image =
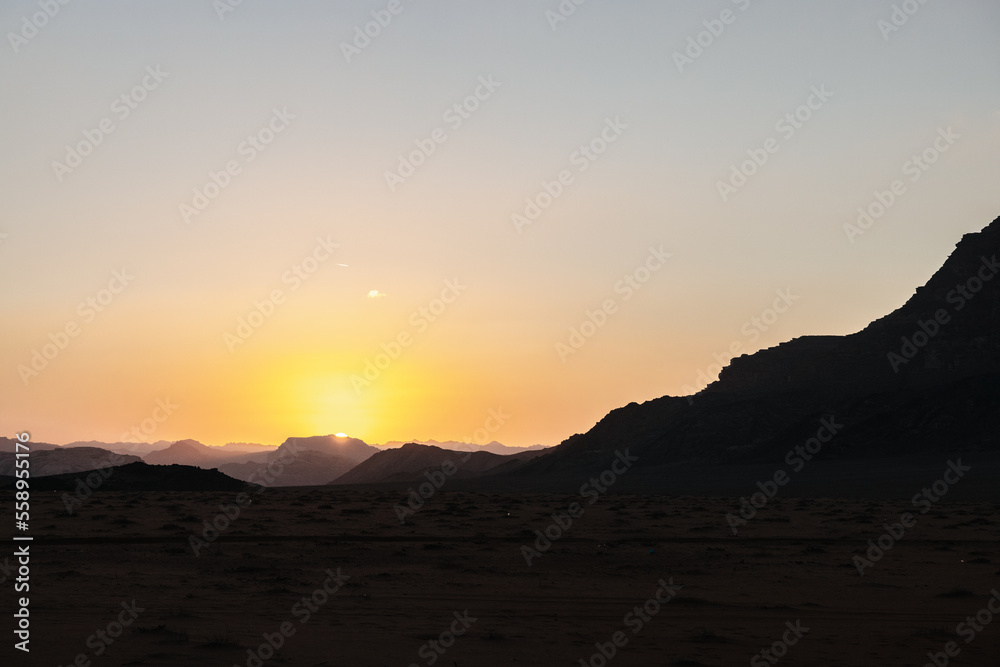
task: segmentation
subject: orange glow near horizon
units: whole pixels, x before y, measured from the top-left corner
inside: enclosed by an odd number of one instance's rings
[[[276,446],[287,438],[342,433],[373,443],[414,440],[495,440],[511,446],[555,445],[628,403],[687,393],[715,377],[736,342],[747,354],[806,334],[852,334],[901,305],[940,267],[964,233],[981,230],[1000,213],[1000,96],[995,89],[1000,3],[931,4],[887,45],[874,24],[882,10],[869,4],[797,3],[792,10],[757,9],[681,74],[669,55],[709,18],[702,3],[597,3],[554,31],[531,3],[458,3],[410,10],[352,64],[344,61],[331,35],[350,35],[366,12],[354,3],[312,3],[305,13],[281,3],[254,3],[220,26],[203,3],[130,3],[126,13],[100,2],[63,14],[16,57],[5,60],[4,216],[0,221],[0,373],[0,436],[26,430],[42,442],[194,439],[209,445],[246,441]],[[109,105],[158,62],[169,76],[101,141],[69,175],[51,169],[109,113]],[[896,179],[906,179],[906,191],[861,237],[848,239],[843,228]],[[901,171],[905,161],[931,146],[945,126],[962,137],[915,182]],[[718,187],[772,135],[781,147],[723,200]],[[789,138],[774,125],[825,84],[833,95]],[[266,128],[278,109],[287,124],[251,161],[237,149],[249,134]],[[776,289],[795,292],[795,304],[752,337],[747,326],[774,302]],[[456,125],[441,113],[470,98],[478,108]],[[385,177],[415,154],[419,163],[401,184]],[[216,193],[194,217],[182,212],[209,188]],[[484,76],[498,83],[487,99],[472,97]]]

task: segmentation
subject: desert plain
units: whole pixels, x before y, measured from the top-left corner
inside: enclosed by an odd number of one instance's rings
[[[946,499],[923,514],[908,500],[852,500],[774,497],[734,534],[725,516],[739,511],[738,498],[610,494],[591,500],[574,494],[469,492],[444,487],[401,523],[397,506],[405,505],[406,491],[313,487],[264,489],[212,540],[192,546],[192,536],[214,537],[204,526],[237,501],[234,492],[96,492],[69,514],[59,492],[35,492],[32,497],[31,590],[31,664],[145,666],[257,665],[342,666],[438,665],[464,667],[503,665],[558,666],[838,665],[926,665],[935,654],[955,665],[997,665],[1000,658],[1000,615],[975,631],[960,625],[986,608],[1000,581],[1000,504]],[[916,522],[861,574],[856,559],[907,511]],[[550,527],[575,501],[582,509],[565,530]],[[546,549],[536,531],[560,534]],[[950,641],[959,651],[949,658],[944,652]],[[3,492],[0,502],[13,504],[12,493]],[[268,652],[267,635],[281,648]]]

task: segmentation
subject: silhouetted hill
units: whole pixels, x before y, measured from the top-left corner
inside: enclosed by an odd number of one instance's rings
[[[443,449],[439,447],[414,443],[409,443],[399,447],[378,452],[346,473],[329,483],[338,485],[351,484],[393,483],[423,480],[425,472],[440,470],[447,461],[455,466],[455,471],[448,476],[455,479],[475,477],[512,462],[522,462],[541,454],[537,449],[513,455],[499,455],[484,451],[472,452],[459,452]]]
[[[825,418],[838,433],[814,458],[869,458],[966,451],[1000,451],[995,425],[1000,413],[1000,268],[1000,217],[981,232],[965,235],[942,267],[902,307],[849,336],[806,336],[732,360],[722,371],[718,380],[693,397],[664,397],[614,410],[585,434],[576,434],[511,474],[527,477],[606,469],[617,449],[629,448],[637,469],[685,461],[719,463],[782,461],[789,450],[815,436]]]
[[[324,436],[300,437],[290,437],[276,450],[280,454],[286,452],[290,454],[300,451],[314,451],[347,459],[359,463],[379,451],[379,449],[367,444],[360,439],[347,437],[339,437],[332,435]]]
[[[0,437],[0,452],[14,453],[16,450],[17,439],[6,437]],[[27,444],[30,452],[38,451],[59,449],[58,445],[41,442],[33,442],[29,441]],[[24,451],[23,449],[18,451]]]
[[[147,463],[155,465],[176,464],[216,469],[234,478],[270,486],[308,486],[326,484],[330,479],[340,476],[379,450],[358,439],[328,435],[289,438],[279,447],[242,443],[230,443],[222,447],[211,447],[191,439],[176,441],[168,447],[147,454],[144,458]]]
[[[60,448],[30,452],[29,468],[32,479],[46,476],[86,471],[141,461],[140,457],[132,455],[119,455],[103,449],[90,447],[78,447],[67,449]],[[11,476],[15,474],[16,454],[3,452],[0,456],[0,475]]]
[[[97,491],[230,491],[239,492],[248,488],[248,484],[227,476],[216,470],[206,470],[191,466],[171,465],[159,466],[138,462],[98,471],[88,471],[44,477],[31,480],[31,489],[36,492],[41,491],[75,491],[80,480],[93,473],[101,476],[101,483]],[[12,487],[14,478],[6,477],[0,480],[0,489]]]
[[[63,445],[63,449],[83,447],[95,447],[121,454],[133,454],[142,456],[151,452],[165,449],[174,443],[170,441],[160,440],[152,443],[144,442],[127,442],[76,441]]]
[[[704,392],[756,395],[792,394],[813,400],[856,396],[860,394],[937,385],[973,376],[1000,372],[1000,302],[997,258],[1000,253],[1000,217],[980,232],[965,234],[943,266],[899,309],[873,322],[863,330],[850,336],[807,336],[733,360]],[[919,344],[905,349],[903,339],[912,341],[915,335]],[[935,314],[941,314],[942,323],[935,322]],[[916,352],[911,360],[903,352]],[[919,345],[926,334],[927,344]],[[991,276],[983,282],[981,274]]]
[[[249,450],[244,447],[211,447],[191,439],[176,441],[165,449],[154,451],[142,457],[148,463],[156,465],[167,465],[171,464],[186,465],[192,465],[204,468],[214,468],[229,463],[241,463],[249,461],[264,461],[269,453],[275,452],[277,448],[271,447],[262,450],[258,449]]]
[[[307,437],[290,437],[275,450],[267,454],[266,458],[247,463],[231,463],[220,465],[219,469],[229,475],[268,486],[310,486],[323,485],[347,472],[380,450],[359,439],[327,435]]]
[[[352,469],[357,464],[355,460],[315,450],[300,450],[293,455],[292,450],[286,449],[279,453],[271,453],[264,462],[229,463],[220,465],[218,470],[235,478],[267,486],[314,486],[326,484],[331,477],[337,477]]]
[[[154,451],[142,457],[146,462],[152,465],[171,465],[169,464],[204,466],[204,464],[214,462],[226,457],[226,453],[216,450],[192,439],[186,439],[175,442],[165,449]]]
[[[440,448],[459,452],[470,452],[483,451],[500,455],[519,454],[528,451],[538,451],[546,448],[538,444],[527,447],[516,447],[504,445],[496,441],[485,444],[470,443],[458,441],[412,440],[407,441],[390,441],[378,446],[383,449],[397,448],[410,443],[440,447]]]

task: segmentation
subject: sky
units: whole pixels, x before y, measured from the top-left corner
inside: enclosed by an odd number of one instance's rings
[[[850,334],[903,304],[940,266],[963,234],[980,230],[1000,214],[1000,5],[993,0],[796,2],[790,1],[350,1],[173,0],[166,2],[11,0],[0,6],[0,120],[0,315],[0,434],[28,431],[37,442],[195,439],[213,446],[237,440],[279,445],[285,438],[343,432],[370,442],[423,439],[554,445],[627,403],[698,391],[731,357],[811,334]]]

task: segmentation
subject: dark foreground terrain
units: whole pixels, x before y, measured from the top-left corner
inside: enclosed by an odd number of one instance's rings
[[[196,557],[188,538],[238,499],[234,492],[97,492],[68,515],[59,492],[35,492],[32,498],[31,591],[32,659],[11,664],[167,665],[343,665],[548,666],[605,665],[594,643],[616,653],[607,665],[773,665],[758,654],[767,648],[782,665],[923,665],[953,641],[959,652],[949,665],[997,665],[1000,654],[1000,615],[981,613],[1000,584],[1000,504],[947,496],[923,514],[908,501],[773,498],[733,537],[725,514],[738,511],[739,500],[688,496],[604,495],[592,505],[578,495],[466,493],[444,487],[401,526],[393,506],[405,501],[405,492],[362,491],[339,488],[265,489]],[[579,500],[584,511],[529,567],[521,550]],[[906,511],[917,521],[860,575],[854,560]],[[282,647],[273,654],[265,647],[261,663],[247,654],[264,643],[266,634]],[[5,600],[11,601],[12,550],[5,550]],[[958,624],[980,613],[979,631]],[[12,493],[2,492],[0,502],[12,508]],[[4,607],[5,626],[11,625],[10,601]],[[8,626],[3,654],[11,655]]]

